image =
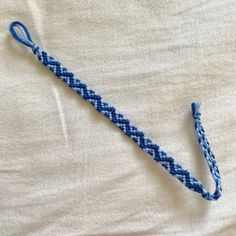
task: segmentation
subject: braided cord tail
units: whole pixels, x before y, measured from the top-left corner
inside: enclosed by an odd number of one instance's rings
[[[94,106],[96,110],[104,115],[118,127],[138,145],[142,149],[152,156],[154,160],[162,165],[170,174],[174,176],[185,185],[185,186],[193,191],[200,193],[202,197],[208,200],[217,200],[221,195],[222,190],[221,185],[221,179],[214,155],[211,151],[209,144],[206,138],[204,130],[201,123],[199,109],[200,105],[197,103],[192,103],[192,111],[195,124],[195,128],[199,143],[202,149],[204,155],[216,184],[216,191],[212,194],[206,190],[201,182],[191,175],[189,171],[180,166],[173,158],[163,151],[161,149],[158,144],[154,143],[144,132],[140,130],[134,125],[123,115],[116,110],[116,108],[103,101],[102,97],[89,87],[59,62],[32,42],[31,38],[26,37],[29,34],[26,28],[19,22],[13,22],[10,28],[10,32],[14,31],[14,27],[19,25],[17,23],[21,24],[20,30],[27,31],[24,35],[24,42],[18,35],[17,37],[12,33],[14,38],[27,46],[32,48],[33,53],[36,55],[37,59],[83,98]]]
[[[220,174],[216,161],[215,157],[211,150],[210,145],[206,137],[205,131],[202,125],[201,120],[201,113],[199,112],[200,106],[200,104],[198,103],[192,103],[192,114],[194,121],[195,125],[194,123],[195,130],[198,138],[198,141],[200,145],[205,158],[208,164],[209,168],[214,180],[215,180],[216,188],[214,194],[213,194],[217,200],[221,195],[222,191],[221,182],[221,178]],[[205,192],[207,193],[202,193],[207,195],[209,193]]]

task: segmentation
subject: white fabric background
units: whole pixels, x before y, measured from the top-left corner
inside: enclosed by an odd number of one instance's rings
[[[236,234],[236,161],[235,157],[236,119],[236,0],[182,1],[143,1],[139,0],[123,1],[8,1],[0,0],[0,72],[0,235],[98,235],[102,236],[129,235],[223,235],[230,236]],[[168,174],[117,128],[74,93],[35,60],[30,50],[11,38],[8,28],[12,20],[20,20],[28,27],[35,42],[59,60],[104,97],[104,99],[115,106],[145,132],[182,165],[187,168],[210,189],[215,188],[206,164],[200,152],[194,132],[190,108],[191,101],[200,101],[203,121],[210,143],[217,159],[222,176],[223,196],[216,202],[208,202],[199,195],[190,191]]]

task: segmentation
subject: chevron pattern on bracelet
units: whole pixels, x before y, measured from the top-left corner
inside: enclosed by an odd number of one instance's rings
[[[211,152],[209,144],[206,138],[204,130],[202,127],[200,118],[200,114],[197,110],[193,115],[195,124],[195,128],[199,143],[201,145],[204,156],[209,166],[211,172],[216,184],[216,191],[212,194],[207,191],[203,186],[202,183],[189,173],[189,171],[180,166],[175,160],[160,149],[159,145],[156,144],[126,118],[112,106],[102,100],[102,97],[90,88],[71,72],[60,64],[61,63],[43,51],[37,46],[31,48],[39,61],[53,72],[58,77],[66,83],[71,88],[94,106],[98,112],[102,113],[124,132],[128,136],[134,140],[138,144],[141,149],[145,150],[148,154],[152,156],[154,160],[161,164],[170,174],[174,176],[187,187],[192,190],[201,194],[205,198],[209,200],[217,200],[221,195],[221,183],[219,171],[213,153]]]

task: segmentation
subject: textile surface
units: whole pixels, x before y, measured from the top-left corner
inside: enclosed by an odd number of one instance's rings
[[[128,235],[236,235],[236,161],[234,157],[236,149],[236,78],[236,2],[232,0],[189,1],[84,1],[8,1],[0,0],[0,7],[0,69],[1,73],[0,86],[0,235],[99,235],[103,236]],[[16,42],[11,36],[8,29],[10,23],[15,20],[21,20],[28,28],[34,41],[43,49],[59,60],[92,88],[99,92],[107,102],[112,104],[195,176],[202,181],[208,189],[214,190],[213,181],[195,136],[190,106],[192,100],[201,102],[202,122],[219,166],[222,177],[223,195],[217,202],[206,201],[199,195],[186,189],[181,183],[171,176],[116,127],[47,70],[36,60],[30,50]]]

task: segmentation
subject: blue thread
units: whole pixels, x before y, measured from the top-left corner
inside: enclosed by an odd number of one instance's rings
[[[200,107],[200,103],[193,103],[191,104],[192,110],[192,112],[194,116],[198,114],[199,112]]]
[[[11,23],[9,29],[12,34],[13,37],[18,41],[27,46],[32,48],[36,46],[35,45],[32,40],[30,35],[27,29],[21,22],[17,21]],[[20,37],[17,33],[16,34],[15,27],[18,28],[23,35],[25,37]]]
[[[203,128],[201,122],[200,103],[192,103],[192,116],[194,120],[194,125],[198,141],[202,149],[202,152],[208,164],[211,173],[215,182],[215,192],[212,194],[206,190],[201,182],[191,175],[189,171],[180,166],[175,160],[166,153],[162,151],[158,144],[154,143],[151,139],[146,136],[144,132],[135,127],[127,118],[116,110],[116,108],[103,101],[103,98],[85,84],[81,82],[79,78],[63,66],[60,62],[56,60],[47,53],[34,44],[25,26],[19,22],[13,22],[10,26],[10,31],[15,39],[27,46],[32,48],[33,52],[41,63],[44,65],[76,92],[83,98],[92,104],[98,112],[102,113],[105,116],[118,127],[135,142],[137,143],[139,147],[153,157],[153,159],[164,167],[169,173],[175,177],[191,190],[200,193],[202,197],[208,200],[217,200],[221,195],[222,191],[221,182],[221,178],[217,164],[214,155],[211,150]],[[20,38],[13,29],[16,25],[22,32],[25,38]]]

